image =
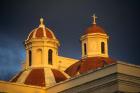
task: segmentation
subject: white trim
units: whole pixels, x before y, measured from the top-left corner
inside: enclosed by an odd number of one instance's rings
[[[53,39],[57,39],[56,38],[54,34],[50,29],[46,27],[47,30],[53,35]]]
[[[26,79],[31,71],[30,69],[26,70],[20,75],[20,76],[16,82],[20,83],[24,83]]]
[[[51,69],[52,68],[44,68],[45,80],[46,87],[51,86],[49,85],[54,85],[56,83],[54,75]]]

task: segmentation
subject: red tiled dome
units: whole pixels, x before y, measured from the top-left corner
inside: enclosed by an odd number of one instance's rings
[[[47,68],[48,69],[44,68],[34,68],[32,69],[27,71],[27,70],[21,72],[12,79],[11,82],[21,82],[20,80],[20,78],[22,78],[24,74],[25,76],[23,77],[26,77],[25,80],[23,79],[24,81],[22,83],[29,85],[40,86],[42,87],[49,86],[49,84],[45,81],[49,81],[50,85],[52,84],[58,83],[67,79],[66,75],[60,71],[55,69]],[[50,78],[46,78],[46,76],[48,77]],[[30,72],[27,74],[25,73]],[[50,73],[49,71],[50,69]]]
[[[45,27],[44,22],[43,24],[43,19],[40,19],[40,23],[39,27],[33,30],[28,36],[27,40],[29,40],[33,38],[34,38],[38,39],[43,38],[56,39],[54,34],[49,28]]]
[[[54,75],[56,83],[58,83],[67,79],[65,75],[59,71],[55,69],[52,69],[52,71]]]
[[[114,61],[116,60],[110,59],[112,58],[98,57],[90,57],[88,58],[82,59],[79,61],[75,63],[65,70],[66,73],[71,76],[75,76],[78,72],[79,73],[81,74],[86,72],[90,70],[94,70],[98,68],[100,68],[106,65],[108,65],[116,62]]]
[[[41,38],[46,37],[52,39],[53,39],[53,33],[51,32],[50,31],[48,28],[45,28],[45,29],[41,27],[40,27],[38,28],[37,28],[30,33],[28,37],[29,41],[31,38]]]
[[[45,86],[45,80],[44,69],[33,69],[29,74],[26,79],[24,83],[24,84],[31,85],[41,86]]]
[[[92,24],[91,26],[87,28],[84,34],[95,33],[99,33],[106,34],[103,28],[95,24]]]

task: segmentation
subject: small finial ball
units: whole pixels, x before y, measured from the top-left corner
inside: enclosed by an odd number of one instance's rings
[[[42,24],[44,20],[43,18],[40,18],[40,23]]]

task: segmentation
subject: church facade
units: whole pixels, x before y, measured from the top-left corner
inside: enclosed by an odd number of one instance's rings
[[[25,48],[26,52],[26,58],[22,70],[16,75],[8,82],[0,81],[0,92],[17,93],[130,93],[128,92],[140,93],[140,66],[126,63],[110,58],[108,52],[108,43],[109,37],[102,27],[96,24],[96,15],[93,16],[93,21],[92,25],[88,27],[80,39],[82,52],[81,59],[76,59],[59,56],[58,49],[60,45],[59,41],[56,37],[54,33],[49,28],[45,26],[43,18],[40,19],[40,25],[36,28],[31,31],[28,36],[24,43]]]

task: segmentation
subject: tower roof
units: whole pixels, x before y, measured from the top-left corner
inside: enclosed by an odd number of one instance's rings
[[[97,33],[99,33],[106,34],[106,33],[102,27],[96,24],[96,20],[97,16],[96,18],[95,14],[91,17],[93,17],[93,22],[91,26],[90,26],[86,29],[84,34]]]
[[[52,39],[56,39],[55,35],[54,34],[49,28],[45,27],[43,18],[40,18],[40,23],[39,27],[36,28],[31,31],[28,36],[27,40],[29,40],[33,38],[37,39],[46,38]]]
[[[92,24],[91,26],[87,28],[84,34],[97,33],[99,33],[106,34],[106,33],[102,27],[97,25],[98,24]]]
[[[105,66],[116,62],[116,61],[112,59],[107,57],[108,58],[104,57],[89,57],[87,58],[81,59],[81,60],[75,63],[65,70],[65,71],[68,75],[73,76],[77,75],[79,72],[81,74],[86,72],[90,70],[94,70],[98,68],[104,67]]]

